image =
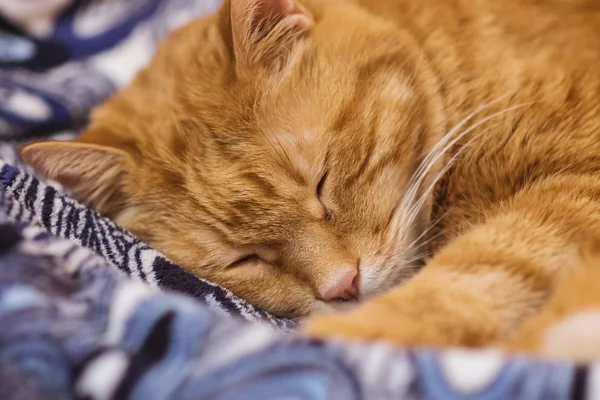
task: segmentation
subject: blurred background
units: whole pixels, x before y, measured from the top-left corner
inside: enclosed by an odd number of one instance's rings
[[[0,141],[13,143],[51,136],[56,139],[71,137],[84,125],[90,110],[132,79],[136,72],[149,61],[158,42],[170,31],[193,19],[216,10],[222,0],[0,0]]]

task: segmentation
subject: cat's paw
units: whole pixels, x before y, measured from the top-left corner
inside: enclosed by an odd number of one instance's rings
[[[414,322],[402,321],[397,315],[370,309],[359,309],[350,313],[329,315],[315,318],[309,321],[304,325],[303,334],[309,337],[319,339],[335,339],[347,341],[382,341],[403,346],[422,345],[425,337],[419,333],[419,329]]]

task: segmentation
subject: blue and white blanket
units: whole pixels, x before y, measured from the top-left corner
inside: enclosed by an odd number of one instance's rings
[[[0,0],[0,399],[304,399],[524,399],[600,399],[600,367],[542,363],[522,357],[509,358],[494,352],[449,351],[438,353],[426,350],[406,351],[379,344],[346,344],[312,341],[295,337],[293,321],[271,317],[220,287],[187,274],[155,250],[71,198],[57,183],[45,181],[20,162],[14,149],[17,144],[43,136],[71,138],[85,123],[89,110],[131,79],[135,72],[149,60],[158,41],[173,28],[219,7],[217,0]]]

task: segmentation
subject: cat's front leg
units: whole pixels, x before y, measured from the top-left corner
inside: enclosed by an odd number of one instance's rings
[[[485,296],[486,287],[495,276],[482,276],[478,277],[463,275],[445,267],[430,265],[418,276],[408,283],[368,302],[352,312],[318,317],[308,322],[305,328],[305,333],[314,338],[336,338],[346,340],[373,341],[384,341],[407,346],[465,346],[478,347],[492,342],[505,333],[514,322],[507,322],[502,310],[496,308]],[[502,285],[501,280],[497,280],[495,285]]]
[[[453,241],[436,255],[420,274],[407,283],[347,314],[319,317],[306,324],[305,333],[312,337],[386,341],[404,345],[447,346],[481,346],[505,340],[515,333],[525,319],[537,312],[561,281],[562,274],[579,263],[581,246],[597,239],[600,234],[600,181],[594,177],[570,175],[548,179],[521,191],[510,201],[502,205],[482,224],[474,227]]]

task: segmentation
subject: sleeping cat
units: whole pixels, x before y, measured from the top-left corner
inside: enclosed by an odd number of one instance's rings
[[[512,339],[525,320],[536,314],[581,259],[580,250],[600,237],[600,2],[588,0],[228,0],[218,14],[194,22],[173,33],[158,50],[153,62],[127,87],[94,112],[88,130],[73,142],[46,142],[25,146],[21,156],[39,171],[69,187],[81,199],[159,249],[190,272],[228,287],[235,293],[279,316],[302,317],[360,306],[347,313],[320,317],[306,325],[309,335],[388,340],[408,345],[482,346]]]

